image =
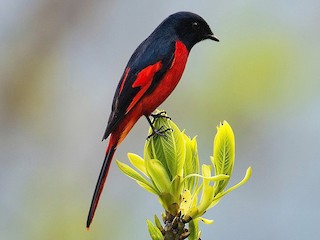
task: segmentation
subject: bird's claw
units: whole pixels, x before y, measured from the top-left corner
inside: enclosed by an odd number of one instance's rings
[[[159,136],[167,138],[167,135],[165,133],[168,131],[173,131],[173,129],[172,128],[168,128],[163,130],[162,131],[163,127],[162,125],[159,129],[153,129],[152,133],[146,138],[149,139],[154,136]]]
[[[149,115],[153,118],[152,123],[154,123],[154,121],[158,118],[165,118],[171,120],[171,117],[170,117],[166,115],[166,111],[161,111],[159,112],[155,114],[153,114]]]

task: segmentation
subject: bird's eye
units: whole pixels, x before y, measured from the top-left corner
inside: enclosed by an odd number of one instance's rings
[[[192,27],[194,30],[198,30],[199,29],[199,25],[198,22],[193,22],[192,25]]]

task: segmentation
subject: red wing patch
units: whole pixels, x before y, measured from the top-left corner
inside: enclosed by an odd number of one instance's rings
[[[139,91],[133,99],[126,111],[127,114],[136,104],[141,98],[148,89],[150,86],[153,80],[154,75],[161,69],[162,65],[161,61],[158,62],[143,69],[143,70],[139,72],[135,81],[132,85],[133,88],[140,87],[140,89]]]
[[[129,66],[128,68],[126,68],[124,76],[122,80],[122,81],[119,91],[119,93],[120,95],[124,86],[124,84],[128,75],[128,74],[130,70]]]

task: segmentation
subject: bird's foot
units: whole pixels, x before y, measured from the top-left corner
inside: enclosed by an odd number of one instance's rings
[[[171,119],[170,117],[166,115],[166,111],[161,111],[154,114],[149,115],[153,118],[151,122],[151,119],[147,116],[146,115],[147,120],[150,125],[151,129],[152,127],[152,133],[146,138],[149,139],[154,136],[159,136],[167,138],[166,132],[173,130],[170,128],[164,129],[164,126],[159,127],[161,128],[156,129],[154,125],[155,121],[160,118]]]
[[[161,111],[155,114],[152,114],[150,115],[153,119],[152,123],[154,123],[154,121],[158,118],[165,118],[171,120],[171,117],[170,117],[166,115],[166,111]]]
[[[163,129],[163,126],[162,126],[158,129],[154,129],[153,127],[152,132],[147,138],[148,139],[149,139],[154,136],[159,136],[167,138],[167,135],[165,133],[168,131],[173,131],[173,129],[171,128]]]

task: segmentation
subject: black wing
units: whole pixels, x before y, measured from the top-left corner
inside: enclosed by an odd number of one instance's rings
[[[107,139],[110,134],[116,126],[131,109],[148,91],[148,89],[154,89],[155,84],[159,82],[170,67],[172,63],[174,56],[175,45],[174,41],[164,41],[163,38],[159,39],[154,39],[151,34],[136,50],[131,57],[117,87],[113,100],[112,109],[104,135],[102,140]]]

